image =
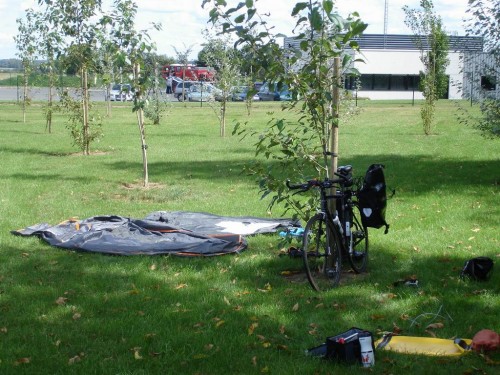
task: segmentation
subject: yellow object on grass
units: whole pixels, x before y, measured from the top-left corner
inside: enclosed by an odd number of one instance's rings
[[[412,354],[417,354],[437,356],[459,356],[469,351],[472,340],[468,339],[443,339],[428,337],[417,337],[390,335],[386,335],[374,343],[377,350],[388,350],[401,353]]]

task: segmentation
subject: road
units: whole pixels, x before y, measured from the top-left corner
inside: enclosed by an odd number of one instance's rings
[[[18,97],[22,99],[23,91],[21,86],[19,89],[16,87],[4,87],[0,86],[0,101],[15,101]],[[39,101],[46,101],[48,98],[48,88],[31,88],[29,96],[30,96],[32,100]],[[95,102],[105,101],[105,89],[91,89],[90,92],[91,100]],[[54,100],[59,100],[59,97],[56,92]],[[172,95],[168,95],[168,100],[173,100]],[[74,92],[74,88],[70,90]]]

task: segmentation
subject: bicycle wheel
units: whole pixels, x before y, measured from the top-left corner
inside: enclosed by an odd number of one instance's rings
[[[348,246],[348,259],[352,268],[356,273],[360,273],[366,271],[368,260],[368,250],[369,246],[368,235],[368,229],[362,225],[362,224],[358,207],[353,207],[352,211],[351,234]]]
[[[305,268],[308,280],[312,287],[317,291],[327,290],[337,285],[340,279],[341,267],[341,258],[340,245],[338,241],[338,236],[335,228],[324,220],[322,215],[316,215],[309,220],[306,226],[303,236],[303,245],[302,250]]]

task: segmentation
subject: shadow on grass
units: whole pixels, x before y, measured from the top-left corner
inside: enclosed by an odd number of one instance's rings
[[[422,317],[412,331],[407,331],[411,321],[400,317],[414,318],[426,312],[435,313],[444,305],[438,320],[446,322],[444,328],[438,333],[439,337],[470,337],[476,330],[496,324],[495,302],[487,299],[487,294],[497,294],[500,279],[497,275],[487,283],[479,284],[458,281],[456,268],[464,260],[457,257],[445,265],[436,257],[422,256],[414,260],[412,272],[418,273],[420,289],[394,288],[390,284],[407,270],[399,262],[385,261],[385,267],[359,278],[355,277],[341,287],[323,294],[314,293],[307,284],[291,284],[279,274],[293,263],[265,250],[213,258],[125,257],[70,252],[38,244],[18,255],[19,248],[6,247],[3,254],[0,310],[2,314],[0,325],[9,329],[9,335],[4,335],[3,365],[10,366],[27,351],[33,360],[24,369],[42,364],[46,372],[56,371],[78,353],[86,352],[78,368],[95,371],[116,372],[125,367],[130,371],[156,372],[168,363],[169,368],[191,373],[202,370],[206,373],[228,372],[252,363],[254,357],[271,372],[292,368],[301,373],[310,373],[327,365],[304,356],[304,350],[322,343],[325,338],[355,326],[375,332],[379,329],[391,331],[396,323],[407,334],[425,336],[424,327],[433,317]],[[377,370],[392,369],[394,362],[381,360],[385,354],[377,353]],[[411,363],[420,359],[411,356],[402,359]],[[438,365],[440,358],[423,360]],[[136,350],[144,360],[140,361],[133,357]],[[390,254],[382,252],[379,257],[390,258]],[[465,371],[470,362],[458,366]],[[482,311],[479,316],[470,311]]]
[[[402,156],[396,155],[379,155],[375,156],[363,156],[345,159],[344,164],[352,164],[355,168],[355,176],[363,176],[369,165],[373,163],[383,163],[386,167],[385,171],[388,187],[400,189],[421,195],[437,190],[452,191],[457,191],[461,188],[479,186],[498,186],[500,179],[498,172],[500,168],[500,161],[482,161],[439,159],[435,160],[425,155]],[[223,176],[237,176],[243,174],[243,167],[252,163],[252,159],[242,160],[231,159],[229,154],[226,159],[210,161],[169,161],[149,163],[149,170],[159,179],[183,178],[187,175],[201,179],[212,180],[217,173]],[[142,164],[138,162],[116,162],[107,164],[110,168],[118,170],[142,170]],[[269,160],[266,164],[285,180],[289,177],[279,164]]]

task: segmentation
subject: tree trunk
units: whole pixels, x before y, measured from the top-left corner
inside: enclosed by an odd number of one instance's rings
[[[110,97],[111,91],[111,83],[108,83],[106,86],[106,102],[107,116],[110,117],[111,117],[111,101]]]
[[[338,157],[339,117],[340,95],[341,76],[340,69],[340,58],[336,57],[334,60],[334,80],[332,90],[332,100],[331,115],[332,121],[330,125],[330,151],[332,154],[330,158],[329,174],[330,178],[334,178],[338,163]],[[328,201],[331,212],[335,212],[336,206],[336,200],[332,199]],[[330,194],[334,196],[336,188],[333,188]]]
[[[220,135],[221,137],[225,137],[225,128],[226,110],[226,103],[224,100],[221,104],[220,124]]]
[[[89,106],[88,83],[88,72],[86,68],[87,67],[83,67],[81,71],[82,75],[82,102],[83,124],[83,151],[84,155],[90,155],[90,147],[89,126],[89,118],[88,114],[89,110]]]
[[[137,110],[137,116],[139,129],[140,133],[143,163],[143,185],[146,189],[149,184],[148,170],[147,151],[146,137],[145,133],[144,118],[144,113],[141,105]],[[142,100],[142,94],[140,88],[136,88],[134,102],[134,106],[137,106]],[[140,67],[137,63],[134,66],[134,82],[138,82],[139,80]]]
[[[23,115],[23,123],[26,123],[26,112],[28,97],[28,75],[25,71],[23,78],[23,103],[22,107]]]

